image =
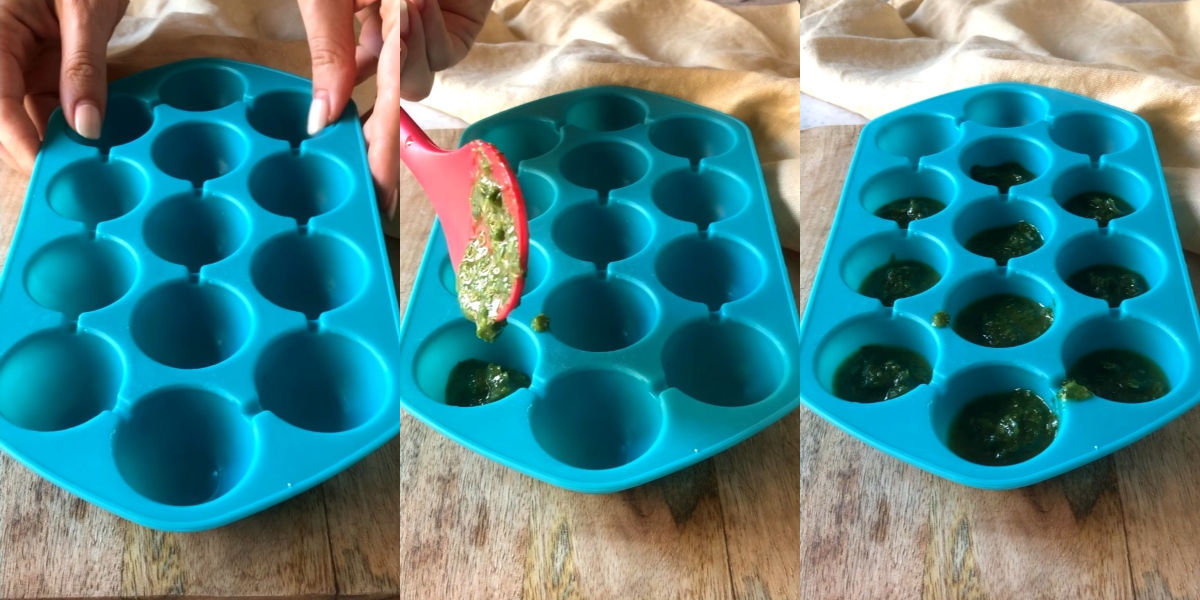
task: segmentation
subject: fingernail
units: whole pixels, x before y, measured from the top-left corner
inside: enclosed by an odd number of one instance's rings
[[[74,115],[74,122],[76,130],[82,137],[93,140],[100,139],[102,123],[100,112],[97,106],[89,102],[81,102],[76,105]]]
[[[318,92],[314,97],[309,112],[307,124],[307,131],[308,135],[315,135],[322,130],[329,120],[329,104],[324,92]]]

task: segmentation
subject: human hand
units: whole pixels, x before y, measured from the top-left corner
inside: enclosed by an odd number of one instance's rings
[[[362,127],[368,148],[368,160],[381,206],[390,211],[396,202],[400,136],[399,131],[400,99],[418,100],[428,95],[433,82],[433,73],[452,66],[464,57],[481,29],[493,0],[299,0],[313,63],[313,99],[307,123],[309,135],[317,133],[342,113],[351,95],[353,86],[377,72],[377,96],[372,113]],[[356,15],[362,26],[356,47],[353,24]]]
[[[0,158],[24,171],[31,171],[51,113],[61,104],[67,124],[82,136],[89,139],[99,139],[107,99],[106,56],[107,43],[128,5],[128,0],[0,0]]]

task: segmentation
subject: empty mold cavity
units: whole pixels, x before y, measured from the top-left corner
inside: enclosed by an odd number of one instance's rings
[[[187,369],[206,367],[222,362],[240,349],[249,335],[253,320],[245,301],[234,293],[221,286],[183,282],[164,284],[149,292],[134,309],[130,327],[133,339],[141,350],[153,360],[172,367]]]
[[[959,244],[974,254],[991,258],[999,265],[1004,266],[1013,258],[1030,254],[1043,246],[1054,234],[1055,220],[1040,203],[1014,200],[1004,201],[998,198],[973,203],[965,208],[954,223],[954,233]]]
[[[1002,128],[1018,127],[1043,120],[1047,114],[1048,106],[1046,100],[1037,94],[1010,90],[998,90],[983,93],[970,99],[964,106],[965,119],[987,126]]]
[[[106,239],[94,239],[86,235],[77,235],[56,240],[38,251],[29,261],[25,270],[24,283],[31,298],[41,306],[62,313],[73,320],[80,314],[105,307],[122,297],[132,286],[137,274],[137,262],[131,251],[122,244]]]
[[[166,104],[185,111],[205,111],[214,110],[242,100],[245,86],[243,79],[235,71],[220,67],[208,66],[188,69],[170,76],[162,84],[159,91],[160,99]]]
[[[271,239],[260,248],[254,257],[251,272],[255,286],[264,297],[283,308],[304,313],[310,319],[315,319],[322,313],[341,306],[356,296],[363,287],[367,277],[365,260],[357,250],[341,239],[326,235],[287,233]]]
[[[1084,386],[1097,397],[1119,402],[1141,402],[1153,400],[1164,396],[1190,376],[1194,363],[1176,337],[1159,326],[1136,318],[1115,318],[1107,315],[1087,321],[1072,331],[1063,345],[1063,363],[1067,370],[1067,377]]]
[[[130,487],[150,500],[168,505],[187,506],[202,504],[226,494],[242,479],[253,459],[255,439],[253,428],[233,402],[222,396],[202,389],[179,387],[155,392],[134,404],[127,421],[121,422],[114,433],[113,450],[118,471]]]
[[[544,311],[553,324],[550,332],[562,342],[577,349],[596,352],[612,351],[627,347],[642,339],[654,326],[658,320],[658,307],[654,299],[644,288],[623,279],[585,276],[567,281],[551,291],[545,302]]]
[[[118,160],[104,161],[97,159],[88,159],[68,165],[52,178],[47,188],[48,202],[54,211],[65,218],[85,223],[89,227],[95,227],[98,223],[119,217],[129,212],[140,203],[146,192],[149,183],[144,172],[130,163]]]
[[[1151,185],[1142,176],[1123,168],[1107,167],[1080,166],[1067,171],[1054,183],[1053,194],[1056,201],[1068,212],[1080,217],[1094,220],[1100,227],[1106,227],[1111,221],[1131,214],[1147,204],[1151,194]]]
[[[143,235],[149,248],[157,255],[170,262],[186,266],[191,272],[197,272],[204,265],[220,261],[232,254],[241,246],[247,236],[248,218],[243,209],[236,203],[222,196],[188,193],[171,197],[158,204],[147,216],[143,230]]]
[[[757,288],[763,279],[762,257],[755,251],[744,244],[721,238],[688,236],[676,240],[665,247],[658,256],[656,263],[656,273],[660,281],[673,293],[681,297],[706,304],[711,311],[716,311],[724,304],[745,297]]]
[[[0,416],[16,426],[37,431],[57,431],[80,425],[114,406],[123,380],[123,362],[116,348],[110,343],[95,335],[65,331],[54,331],[34,335],[13,346],[0,361]]]
[[[640,102],[628,97],[612,94],[603,94],[589,97],[573,104],[566,112],[566,123],[582,129],[594,131],[613,131],[625,129],[643,123],[647,113],[646,109]]]
[[[233,170],[242,163],[247,153],[247,140],[235,128],[214,123],[196,122],[188,122],[171,127],[162,133],[154,140],[151,153],[155,164],[168,175],[191,182],[194,186],[199,187],[204,181],[219,177]]]
[[[645,381],[619,371],[590,370],[570,372],[554,379],[547,386],[544,394],[534,400],[530,413],[531,426],[535,439],[548,454],[573,467],[595,470],[615,468],[630,463],[647,452],[659,435],[663,419],[660,401],[651,392]]]
[[[996,186],[1002,194],[1007,193],[1010,187],[1031,181],[1047,171],[1051,162],[1051,155],[1046,147],[1030,139],[1014,137],[994,137],[984,139],[971,145],[961,154],[960,163],[962,170],[975,180],[988,185]],[[1016,176],[1019,171],[1023,176]]]
[[[902,228],[907,228],[911,221],[931,216],[942,210],[936,206],[947,207],[954,199],[957,193],[957,186],[953,178],[942,170],[929,168],[912,169],[901,167],[886,170],[867,181],[862,188],[860,199],[865,210],[873,214],[896,222]],[[920,214],[914,214],[907,210],[898,211],[905,216],[899,219],[880,214],[906,202],[931,207]]]
[[[496,125],[477,133],[479,138],[492,144],[500,151],[513,169],[517,168],[519,163],[545,154],[559,144],[560,134],[554,124],[548,121],[537,119],[515,119],[501,121]]]
[[[312,99],[309,94],[292,91],[276,91],[257,96],[247,110],[247,118],[252,127],[262,134],[272,138],[288,141],[293,147],[309,137],[307,131],[307,118]]]
[[[1050,138],[1058,145],[1068,150],[1089,156],[1093,162],[1098,160],[1101,155],[1119,152],[1133,145],[1138,136],[1138,132],[1131,123],[1119,117],[1088,112],[1077,112],[1062,115],[1054,119],[1050,127]]]
[[[673,218],[694,223],[702,230],[707,229],[710,224],[730,217],[741,211],[748,202],[750,192],[741,181],[721,171],[707,170],[700,172],[693,172],[684,170],[670,173],[661,178],[654,187],[652,193],[653,200],[658,208]]]
[[[669,154],[686,158],[695,166],[701,159],[722,155],[734,146],[736,140],[732,131],[727,127],[711,119],[699,117],[674,117],[657,121],[650,126],[648,135],[652,145]]]
[[[947,446],[964,460],[989,466],[1006,466],[1026,461],[1045,451],[1057,434],[1059,422],[1055,391],[1044,375],[1017,366],[1002,364],[986,364],[957,372],[946,382],[943,392],[936,397],[931,406],[931,417],[933,428]]]
[[[525,204],[526,216],[527,220],[531,221],[543,214],[553,205],[556,195],[554,184],[545,176],[529,171],[523,171],[518,174],[518,185]]]
[[[649,219],[642,211],[629,205],[613,203],[601,204],[588,202],[576,204],[563,211],[554,222],[552,233],[555,244],[565,253],[575,258],[595,263],[598,268],[602,268],[609,263],[622,260],[635,254],[647,245],[652,235],[653,226]]]
[[[744,406],[760,402],[777,390],[787,369],[780,349],[774,341],[756,328],[730,321],[706,321],[694,321],[682,327],[669,338],[663,350],[662,360],[667,384],[704,403],[721,406]]]
[[[949,294],[945,309],[951,316],[953,329],[963,339],[985,347],[1010,347],[1027,343],[1043,335],[1053,322],[1057,305],[1053,291],[1041,281],[1019,273],[993,271],[965,280]]]
[[[80,143],[105,149],[130,142],[144,135],[153,125],[153,116],[149,107],[142,101],[132,97],[120,95],[113,95],[108,98],[100,137],[97,141],[80,137],[73,129],[65,128],[70,137]]]
[[[889,154],[906,158],[915,163],[923,156],[935,154],[952,146],[960,139],[961,133],[953,117],[942,114],[915,114],[894,118],[881,125],[876,136],[876,142],[879,148]]]
[[[937,365],[940,353],[937,337],[931,327],[912,318],[875,313],[849,322],[838,327],[829,333],[818,346],[816,358],[816,370],[818,381],[828,393],[847,401],[862,402],[861,398],[852,397],[836,385],[838,370],[865,347],[876,347],[886,349],[896,349],[915,354],[932,367]]]
[[[304,225],[311,218],[332,210],[342,203],[353,192],[353,178],[342,164],[322,155],[281,153],[268,157],[255,167],[250,176],[249,187],[252,196],[258,204],[272,213],[292,218]]]
[[[645,152],[630,143],[614,141],[597,141],[578,146],[569,151],[562,160],[559,168],[566,179],[579,186],[596,190],[600,193],[602,199],[606,198],[608,192],[627,186],[641,179],[649,169],[649,160]]]
[[[537,344],[528,330],[510,325],[492,342],[486,342],[476,337],[474,325],[466,320],[456,320],[434,332],[425,339],[417,352],[413,365],[415,380],[419,388],[427,397],[436,402],[446,403],[450,374],[459,363],[473,359],[491,363],[532,376],[540,359]]]
[[[389,378],[380,356],[363,344],[340,335],[299,331],[285,336],[272,343],[262,354],[255,371],[255,381],[261,406],[290,424],[307,430],[321,432],[337,432],[349,430],[364,424],[377,414],[388,397]]]
[[[847,286],[861,294],[879,299],[886,306],[891,306],[896,299],[917,295],[934,286],[947,271],[949,263],[948,255],[944,246],[933,238],[923,235],[906,236],[903,231],[893,230],[869,238],[857,245],[848,252],[842,262],[841,275]]]
[[[1106,300],[1113,307],[1118,306],[1123,300],[1141,295],[1161,282],[1165,274],[1165,261],[1159,250],[1141,239],[1127,235],[1105,235],[1095,232],[1075,238],[1064,247],[1057,258],[1057,270],[1059,275],[1073,289],[1086,295]]]

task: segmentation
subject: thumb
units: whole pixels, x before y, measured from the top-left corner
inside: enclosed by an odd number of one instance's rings
[[[62,60],[60,75],[60,98],[67,123],[82,136],[89,139],[98,139],[101,133],[103,116],[107,98],[106,63],[106,44],[120,16],[116,2],[103,4],[95,10],[90,9],[88,3],[78,2],[62,2],[59,17],[61,30]]]
[[[309,135],[314,135],[343,112],[352,92],[356,74],[354,15],[355,4],[349,0],[300,0],[299,5],[308,40],[312,62],[313,99],[308,118],[307,129]]]

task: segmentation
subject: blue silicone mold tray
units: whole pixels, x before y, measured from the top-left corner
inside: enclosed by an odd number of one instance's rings
[[[800,357],[803,401],[819,414],[878,449],[941,476],[971,486],[1002,489],[1031,484],[1099,458],[1149,434],[1200,400],[1200,378],[1194,366],[1200,356],[1200,326],[1151,131],[1140,117],[1090,99],[1039,86],[1005,83],[971,88],[924,101],[873,120],[863,130],[805,316]],[[1023,462],[1006,466],[985,466],[961,458],[946,445],[953,420],[965,404],[978,396],[1018,388],[1030,389],[1043,398],[1059,419],[1057,434],[1043,452]],[[1164,397],[1141,403],[1122,403],[1099,397],[1069,401],[1057,395],[1070,367],[1091,351],[1129,349],[1152,359],[1163,369],[1171,389]],[[932,381],[895,398],[875,403],[855,403],[834,396],[832,381],[837,368],[860,347],[873,344],[906,348],[923,356],[933,366]],[[1052,308],[1055,318],[1048,330],[1028,343],[1006,348],[979,346],[958,335],[953,327],[932,327],[932,315],[945,310],[952,318],[973,301],[998,293],[1018,294]],[[921,260],[942,274],[939,283],[919,294],[897,300],[891,308],[856,291],[869,272],[895,258]],[[1111,308],[1105,300],[1078,292],[1064,281],[1083,268],[1104,264],[1123,266],[1145,276],[1150,290]],[[983,230],[1023,221],[1036,226],[1045,245],[1004,265],[964,249],[964,242]],[[1116,193],[1136,210],[1107,224],[1071,213],[1062,205],[1082,192]],[[902,227],[872,213],[889,201],[916,196],[931,197],[946,204],[945,210]],[[1016,160],[1037,177],[1002,194],[998,187],[975,181],[969,174],[973,166],[990,166]]]
[[[93,503],[139,523],[166,530],[195,530],[218,526],[284,500],[344,469],[398,432],[399,408],[391,373],[382,357],[395,356],[399,318],[360,130],[353,106],[333,125],[309,140],[304,131],[311,83],[277,71],[233,61],[204,59],[175,63],[112,83],[102,140],[89,143],[68,130],[59,112],[51,121],[0,283],[0,349],[0,442],[7,451],[46,478]]]
[[[447,436],[488,457],[549,483],[578,491],[611,492],[637,485],[700,461],[767,426],[798,405],[798,382],[791,367],[798,348],[798,321],[751,137],[745,125],[727,115],[662,95],[621,87],[600,87],[569,92],[523,105],[476,123],[462,137],[494,142],[516,169],[530,220],[530,254],[525,293],[496,342],[481,342],[457,305],[454,277],[439,226],[434,227],[413,291],[402,330],[399,379],[405,408]],[[445,403],[445,390],[452,367],[467,358],[489,361],[530,374],[533,385],[490,404],[466,408]],[[550,331],[535,333],[529,325],[540,312],[550,317]]]

